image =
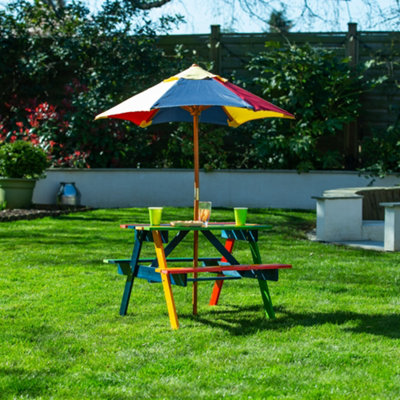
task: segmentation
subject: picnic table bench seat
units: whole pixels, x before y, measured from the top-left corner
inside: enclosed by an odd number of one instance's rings
[[[131,258],[128,259],[104,259],[102,263],[111,264],[116,264],[118,267],[118,273],[122,275],[131,275]],[[221,257],[199,257],[198,261],[204,266],[208,266],[219,261]],[[168,257],[166,261],[173,262],[191,262],[193,259],[189,257]],[[154,261],[154,257],[152,258],[140,258],[137,263],[150,263]]]
[[[237,265],[229,265],[225,263],[218,265],[209,264],[217,262],[221,258],[213,257],[199,257],[199,261],[202,265],[197,268],[189,267],[156,268],[149,266],[138,265],[137,277],[146,279],[150,282],[161,282],[160,273],[165,274],[180,275],[180,277],[176,277],[171,280],[171,284],[176,284],[180,286],[186,286],[187,281],[226,280],[233,279],[239,279],[243,277],[266,280],[270,277],[265,275],[261,271],[268,270],[287,269],[293,267],[288,264],[259,264]],[[104,259],[103,263],[114,264],[118,265],[118,273],[122,275],[132,275],[131,263],[131,259]],[[187,274],[196,273],[206,273],[216,273],[220,276],[213,277],[197,278],[187,278]],[[192,261],[192,258],[168,258],[168,261],[177,262],[183,262]],[[138,260],[141,262],[152,262],[154,258],[145,258]]]
[[[158,265],[153,258],[139,258],[136,270],[133,270],[131,266],[131,259],[107,259],[103,260],[104,263],[117,265],[118,269],[118,274],[128,276],[134,275],[134,276],[142,279],[146,279],[149,283],[161,283],[161,278],[160,274],[156,269]],[[187,286],[187,282],[193,281],[193,279],[187,277],[187,273],[180,272],[182,273],[175,273],[174,277],[171,280],[171,284],[181,286]],[[199,257],[198,261],[202,268],[214,264],[220,260],[220,257]],[[208,278],[200,278],[197,280],[219,280],[240,279],[241,275],[232,275],[231,276]],[[192,262],[193,259],[189,257],[167,257],[168,262]],[[152,263],[148,265],[142,265],[139,263]]]
[[[210,273],[227,274],[233,277],[241,277],[254,278],[264,280],[269,279],[261,273],[263,270],[267,270],[288,269],[293,267],[288,264],[259,264],[237,265],[231,265],[223,264],[221,265],[209,266],[194,268],[193,267],[187,268],[183,267],[161,268],[157,268],[156,272],[169,275],[179,274],[202,273],[206,272]],[[204,278],[211,280],[218,280],[218,277],[213,277],[211,278]],[[231,272],[236,272],[240,275],[232,274],[228,274]],[[201,278],[194,278],[193,280],[204,280]]]

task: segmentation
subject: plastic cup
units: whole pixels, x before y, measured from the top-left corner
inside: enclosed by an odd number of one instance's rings
[[[152,226],[156,226],[160,225],[161,222],[162,210],[164,208],[160,207],[148,207],[149,212],[150,224]]]
[[[199,204],[199,220],[203,222],[205,227],[207,227],[211,214],[212,202],[208,201],[200,201]]]
[[[237,207],[235,208],[234,209],[235,223],[237,226],[241,226],[246,224],[247,212],[248,208],[241,207]]]

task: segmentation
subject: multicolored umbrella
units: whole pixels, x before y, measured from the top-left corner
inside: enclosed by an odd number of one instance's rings
[[[183,122],[193,122],[194,138],[194,221],[199,220],[199,137],[198,126],[199,122],[216,124],[237,127],[248,121],[273,117],[295,119],[292,114],[233,84],[221,77],[213,74],[194,64],[186,70],[165,80],[158,84],[132,97],[110,109],[98,115],[94,119],[107,118],[112,118],[128,120],[141,127],[145,127],[155,124],[178,121]],[[197,260],[198,232],[194,231],[194,267],[197,268]],[[197,314],[197,282],[194,282],[193,293],[193,313]]]
[[[225,79],[209,72],[194,64],[186,70],[165,80],[158,84],[132,97],[112,108],[98,115],[95,119],[106,118],[114,118],[128,120],[141,127],[146,127],[150,125],[176,121],[185,122],[194,122],[194,171],[195,175],[194,220],[198,220],[199,180],[198,123],[210,123],[237,127],[246,122],[251,120],[275,117],[294,119],[292,114],[229,82]]]

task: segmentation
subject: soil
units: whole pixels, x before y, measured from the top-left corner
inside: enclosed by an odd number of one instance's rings
[[[48,216],[57,216],[71,213],[76,212],[80,212],[90,210],[91,208],[84,206],[69,206],[47,205],[35,205],[28,209],[8,209],[0,210],[0,222],[5,222],[9,221],[22,220],[41,218]]]

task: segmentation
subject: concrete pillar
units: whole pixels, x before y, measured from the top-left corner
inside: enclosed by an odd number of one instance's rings
[[[352,196],[328,197],[329,196],[314,197],[317,201],[316,207],[317,215],[317,223],[316,236],[317,240],[333,242],[333,241],[362,240],[362,202],[363,196],[357,195]]]
[[[389,202],[387,203],[381,203],[379,204],[385,208],[384,233],[384,249],[387,251],[400,251],[400,202]]]

